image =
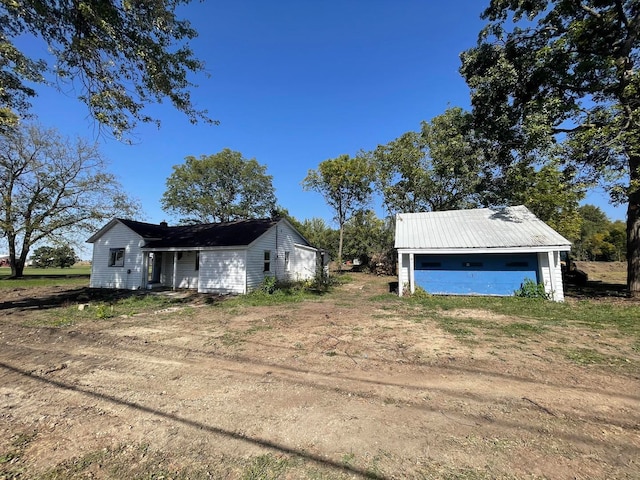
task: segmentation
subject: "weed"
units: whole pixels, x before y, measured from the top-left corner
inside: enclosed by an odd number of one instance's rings
[[[524,282],[522,283],[520,288],[514,292],[514,295],[518,297],[541,299],[549,300],[549,294],[545,291],[545,287],[543,283],[539,283],[529,278],[525,278]]]
[[[353,465],[355,461],[355,454],[352,452],[348,452],[350,453],[345,453],[342,457],[342,464],[348,467],[354,466]]]
[[[95,310],[95,314],[96,318],[101,319],[105,319],[110,318],[114,316],[113,311],[113,306],[108,305],[103,303],[96,305]]]

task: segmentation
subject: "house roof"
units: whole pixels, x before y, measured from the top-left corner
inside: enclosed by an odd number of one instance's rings
[[[537,248],[547,250],[551,247],[558,247],[557,250],[569,250],[571,243],[565,238],[539,219],[524,206],[515,206],[498,209],[479,209],[397,214],[396,221],[395,247],[401,249],[451,250],[527,248],[533,251]]]
[[[202,247],[248,246],[280,221],[271,219],[256,219],[208,224],[169,226],[162,224],[153,224],[124,219],[115,218],[87,241],[92,244],[105,232],[118,222],[123,224],[146,240],[144,248],[168,248],[183,247],[187,248]]]

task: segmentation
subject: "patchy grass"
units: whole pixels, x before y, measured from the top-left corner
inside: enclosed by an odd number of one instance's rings
[[[167,296],[148,293],[136,293],[124,298],[115,298],[110,301],[94,301],[90,300],[82,301],[70,301],[58,308],[54,308],[41,311],[37,315],[33,315],[26,321],[24,325],[35,326],[64,327],[74,325],[81,322],[107,319],[117,317],[126,317],[155,312],[162,313],[162,310],[174,307],[182,307],[181,315],[193,314],[193,308],[187,306],[183,300]],[[84,305],[84,309],[80,310],[78,305]],[[172,313],[169,309],[167,313]]]
[[[640,304],[608,303],[588,300],[558,303],[536,299],[509,297],[480,297],[432,296],[417,300],[411,297],[400,297],[397,305],[418,306],[431,315],[437,315],[439,311],[451,311],[460,309],[483,310],[520,319],[515,325],[508,328],[521,332],[539,333],[546,326],[558,326],[575,325],[597,330],[613,328],[623,335],[637,337],[640,341]],[[388,301],[388,295],[375,297],[374,301]],[[455,319],[455,323],[461,323],[461,319]],[[482,329],[482,323],[475,326]],[[492,328],[488,323],[485,327]]]

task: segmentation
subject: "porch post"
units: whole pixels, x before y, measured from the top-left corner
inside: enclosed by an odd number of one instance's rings
[[[148,274],[149,256],[149,252],[143,252],[143,259],[141,281],[141,288],[146,290],[148,285]]]
[[[177,286],[177,270],[178,252],[174,251],[173,254],[173,281],[172,290],[176,290]]]

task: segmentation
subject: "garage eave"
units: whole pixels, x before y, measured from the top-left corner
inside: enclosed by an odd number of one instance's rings
[[[519,253],[536,253],[543,252],[570,251],[571,245],[545,245],[543,246],[528,246],[506,247],[466,248],[408,248],[396,247],[399,254],[419,254],[423,255],[434,254],[446,255],[455,254],[490,254]]]

